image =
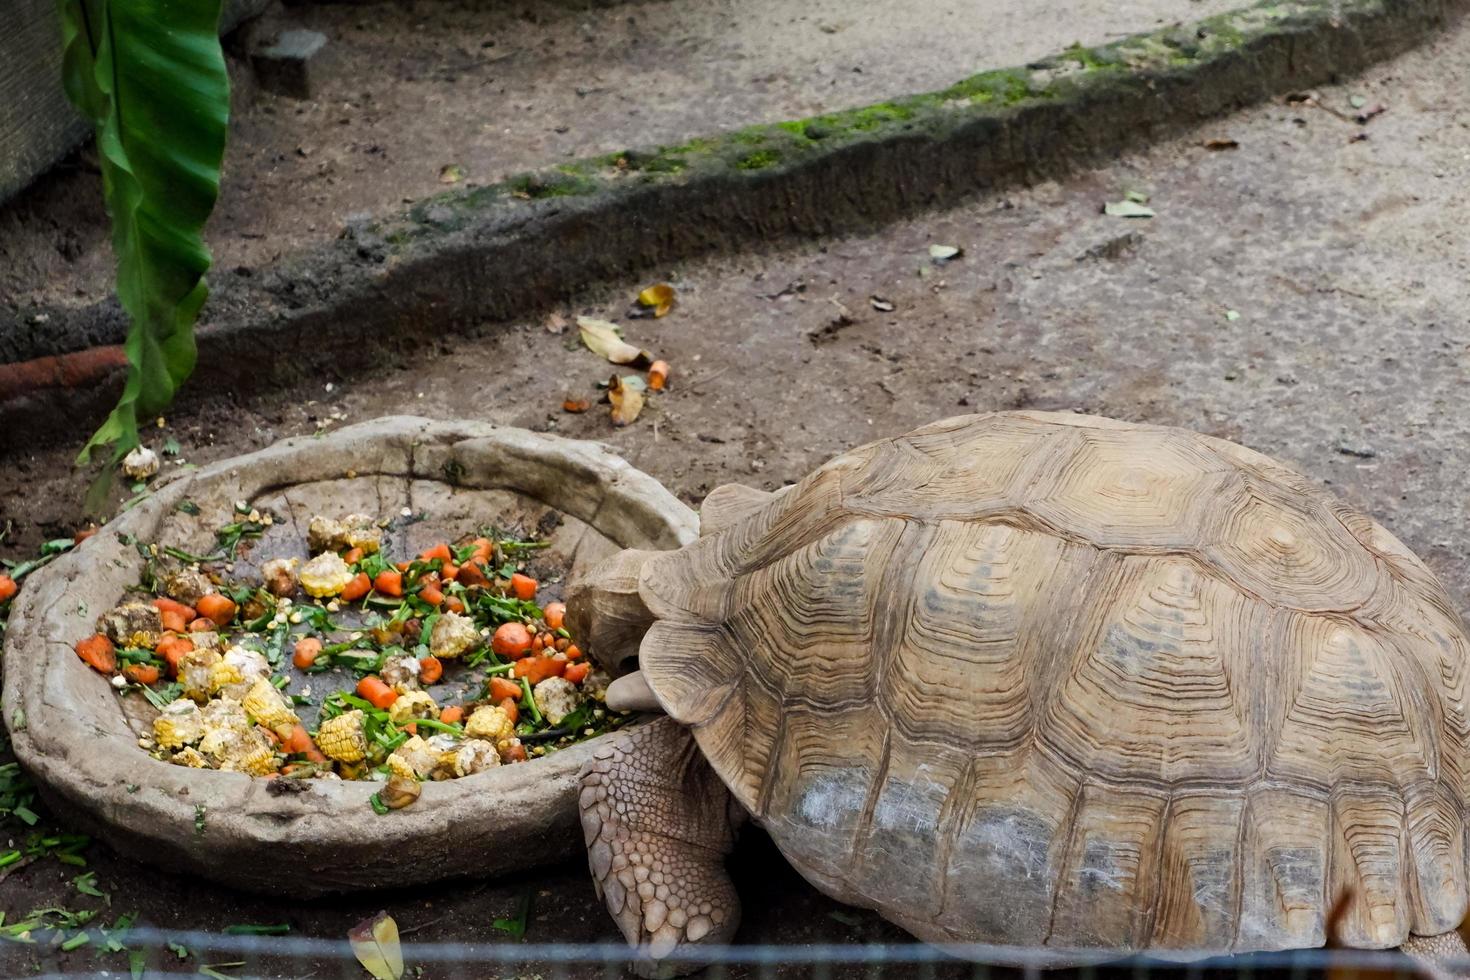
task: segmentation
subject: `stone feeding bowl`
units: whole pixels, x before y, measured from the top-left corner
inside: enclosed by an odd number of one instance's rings
[[[32,575],[16,602],[5,647],[3,713],[18,759],[35,779],[43,799],[63,820],[147,864],[198,875],[244,889],[311,896],[347,890],[423,883],[457,875],[502,873],[566,857],[583,847],[577,823],[575,774],[606,735],[536,758],[455,780],[426,783],[417,803],[379,817],[368,802],[378,783],[315,779],[293,794],[272,793],[269,780],[229,772],[192,769],[152,759],[137,743],[150,730],[153,711],[136,692],[124,698],[76,656],[72,645],[94,632],[96,619],[138,585],[145,563],[136,542],[204,554],[215,550],[215,529],[235,520],[236,501],[273,514],[277,523],[250,549],[254,559],[305,554],[306,524],[315,512],[339,517],[356,511],[392,519],[383,547],[399,557],[487,525],[543,531],[551,545],[535,560],[570,573],[625,547],[675,549],[697,537],[697,516],[654,480],[599,445],[484,424],[395,417],[354,425],[322,438],[298,438],[178,476],[78,547]],[[321,695],[352,683],[329,673],[313,677]]]

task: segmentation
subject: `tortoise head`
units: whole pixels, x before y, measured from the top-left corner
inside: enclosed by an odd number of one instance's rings
[[[615,710],[662,711],[638,670],[638,652],[643,637],[656,619],[639,594],[639,577],[644,565],[661,552],[631,549],[623,551],[579,574],[569,583],[567,595],[567,615],[569,627],[592,661],[615,678],[608,691],[608,705]]]

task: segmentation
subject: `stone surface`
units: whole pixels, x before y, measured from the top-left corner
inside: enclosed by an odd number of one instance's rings
[[[17,757],[35,777],[48,804],[74,824],[149,864],[195,873],[242,888],[310,895],[350,889],[421,883],[455,875],[505,872],[564,857],[577,847],[574,774],[595,747],[595,739],[527,763],[427,786],[414,806],[381,819],[367,804],[375,783],[313,780],[305,793],[269,794],[266,781],[234,773],[194,770],[150,759],[136,745],[136,733],[111,687],[77,658],[70,648],[94,630],[93,621],[139,580],[142,563],[135,541],[205,552],[236,501],[272,509],[290,519],[282,538],[301,539],[310,513],[327,506],[384,514],[406,507],[429,514],[424,524],[406,524],[396,554],[423,547],[435,524],[469,526],[509,515],[488,506],[498,500],[513,508],[516,498],[553,507],[574,521],[551,539],[574,568],[626,546],[674,548],[696,536],[696,517],[655,482],[598,446],[480,424],[394,417],[344,429],[326,439],[292,440],[179,477],[30,580],[11,617],[5,652],[4,715]],[[198,506],[197,515],[176,509],[186,499]]]

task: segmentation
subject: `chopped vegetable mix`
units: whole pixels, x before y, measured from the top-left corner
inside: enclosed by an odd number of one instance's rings
[[[309,560],[275,558],[260,564],[258,580],[233,580],[234,564],[273,523],[272,516],[237,505],[237,521],[218,532],[219,552],[205,556],[140,544],[148,563],[142,601],[130,598],[98,619],[98,633],[76,644],[79,658],[109,678],[122,694],[139,693],[159,712],[141,745],[156,758],[185,766],[243,772],[265,778],[383,780],[386,787],[373,796],[374,809],[385,814],[414,801],[422,781],[457,778],[541,755],[619,726],[628,717],[608,710],[603,701],[608,678],[585,663],[564,626],[565,606],[559,602],[535,603],[542,586],[524,564],[547,544],[490,531],[457,543],[441,542],[404,562],[383,553],[385,523],[358,513],[339,520],[314,516],[308,530]],[[314,697],[310,682],[325,671],[348,682],[347,687]],[[319,704],[315,731],[297,709]]]

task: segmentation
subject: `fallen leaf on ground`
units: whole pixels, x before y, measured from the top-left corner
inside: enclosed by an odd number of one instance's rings
[[[1355,94],[1350,97],[1349,102],[1350,106],[1355,109],[1362,109],[1366,104],[1368,99],[1364,96]]]
[[[377,980],[401,980],[404,970],[398,927],[394,919],[384,911],[360,923],[349,932],[349,940],[355,956],[367,971]]]
[[[663,390],[666,384],[670,369],[668,363],[663,360],[657,360],[649,367],[648,387],[653,390]]]
[[[938,263],[942,263],[963,255],[963,249],[955,246],[938,244],[931,244],[928,249],[929,256]]]
[[[1239,143],[1235,139],[1229,138],[1211,138],[1203,141],[1202,145],[1205,149],[1215,151],[1238,149]]]
[[[631,377],[620,378],[614,374],[609,383],[608,396],[612,405],[611,418],[615,426],[625,426],[636,420],[644,406],[643,382],[641,378]]]
[[[1237,321],[1240,317],[1239,312],[1233,309],[1227,309],[1224,314],[1226,320],[1230,322]]]
[[[609,321],[587,317],[577,317],[577,323],[582,341],[590,350],[614,364],[643,366],[652,361],[651,355],[622,340],[620,328]]]
[[[1151,218],[1155,216],[1154,210],[1141,203],[1131,200],[1125,200],[1116,202],[1106,202],[1103,210],[1106,215],[1127,218]]]
[[[554,312],[547,315],[544,321],[544,327],[549,333],[558,335],[564,333],[568,326],[568,322],[564,316]]]
[[[461,181],[464,177],[464,171],[462,167],[456,164],[449,164],[441,168],[439,175],[440,182],[446,184],[453,184]]]
[[[638,301],[641,306],[652,310],[652,315],[656,318],[662,318],[674,307],[676,296],[674,288],[670,285],[661,283],[647,287],[638,294]]]
[[[578,414],[586,412],[590,407],[590,401],[586,399],[579,399],[568,396],[564,398],[562,407],[565,412],[573,414]]]
[[[882,312],[893,312],[896,306],[890,301],[880,296],[874,295],[870,297],[870,305],[876,310]]]

